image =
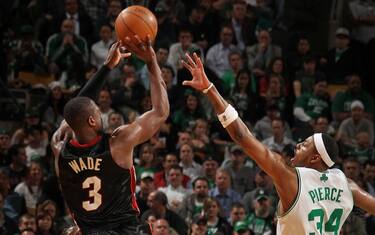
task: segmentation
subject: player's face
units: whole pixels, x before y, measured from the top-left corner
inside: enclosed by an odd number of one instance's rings
[[[314,144],[313,137],[311,136],[301,143],[297,144],[297,145],[295,149],[295,155],[291,160],[291,162],[292,166],[297,167],[305,167],[309,166],[309,162],[310,158],[316,154],[315,146]]]
[[[89,126],[94,129],[98,133],[102,131],[102,124],[101,113],[99,107],[93,102],[91,103],[92,107],[92,115],[90,115],[88,122]]]

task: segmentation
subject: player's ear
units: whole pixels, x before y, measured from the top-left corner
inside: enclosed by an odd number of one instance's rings
[[[89,116],[87,121],[90,127],[95,126],[96,126],[96,122],[93,116],[89,115],[91,116]]]
[[[319,162],[320,160],[321,162],[321,156],[319,154],[315,154],[311,157],[310,162],[311,164],[315,164]]]

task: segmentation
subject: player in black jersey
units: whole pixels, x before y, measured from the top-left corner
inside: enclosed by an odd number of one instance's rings
[[[158,130],[169,114],[169,105],[165,86],[150,39],[146,45],[139,40],[135,45],[128,37],[125,42],[128,49],[144,60],[150,72],[150,85],[152,105],[152,109],[140,116],[137,120],[130,124],[121,126],[110,135],[104,134],[98,106],[90,99],[81,95],[93,94],[93,88],[99,89],[98,76],[83,88],[78,97],[74,98],[68,102],[64,108],[64,116],[65,120],[52,138],[52,147],[55,157],[55,164],[64,197],[75,219],[83,234],[96,235],[110,235],[137,234],[136,229],[139,224],[137,218],[139,212],[135,198],[135,174],[132,155],[134,147],[150,138]],[[121,55],[118,45],[111,49],[112,57],[103,67],[113,67],[117,65]],[[73,130],[74,138],[68,137],[61,141],[62,136],[68,133],[69,127]],[[101,68],[97,73],[102,73]]]

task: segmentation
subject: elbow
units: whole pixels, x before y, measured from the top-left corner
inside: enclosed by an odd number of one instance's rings
[[[166,104],[159,107],[154,107],[154,111],[156,116],[157,116],[158,120],[159,118],[161,122],[165,122],[168,117],[169,117],[170,111],[170,107],[168,101]]]

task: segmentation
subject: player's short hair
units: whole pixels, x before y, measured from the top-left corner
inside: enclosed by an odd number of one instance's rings
[[[324,145],[325,148],[329,156],[332,160],[334,162],[338,159],[339,155],[339,151],[337,143],[334,138],[329,135],[325,133],[322,133],[322,137]]]
[[[77,129],[85,124],[87,119],[90,115],[92,115],[93,102],[90,98],[84,97],[76,97],[72,99],[65,105],[63,114],[64,118],[69,125],[73,130],[77,130]]]

